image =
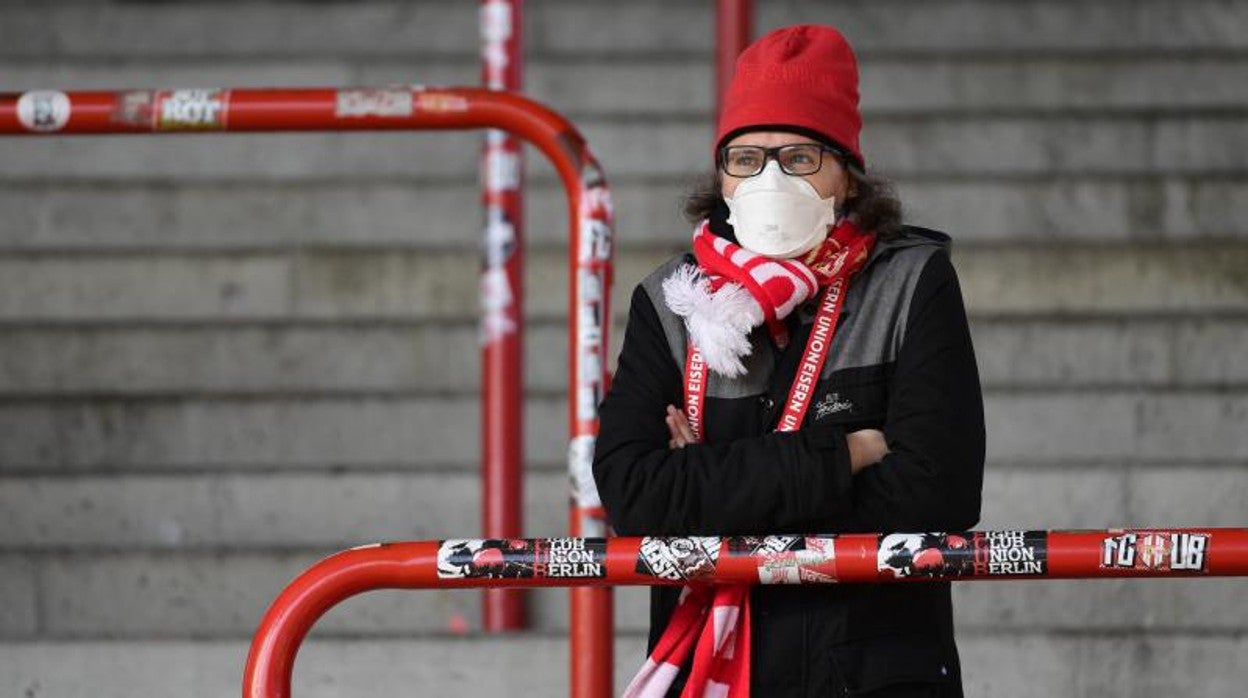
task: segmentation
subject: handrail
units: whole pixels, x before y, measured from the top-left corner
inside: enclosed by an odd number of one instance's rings
[[[470,87],[436,88],[399,86],[374,88],[179,89],[175,90],[77,91],[34,90],[22,93],[0,93],[0,135],[197,134],[224,132],[430,130],[493,128],[509,131],[533,144],[551,160],[566,190],[569,213],[569,325],[568,462],[572,485],[571,535],[606,536],[606,522],[592,477],[591,463],[598,426],[598,408],[608,382],[607,355],[614,227],[612,199],[600,166],[573,123],[547,107],[517,94]],[[572,677],[581,698],[598,698],[609,694],[611,667],[611,597],[608,589],[580,589],[572,594],[572,631],[578,650],[573,656]]]
[[[920,533],[704,537],[469,539],[378,544],[349,550],[327,558],[300,575],[273,602],[253,638],[243,685],[243,698],[290,698],[293,666],[300,644],[317,619],[339,602],[368,590],[437,588],[591,586],[617,585],[891,583],[904,582],[1037,579],[1248,576],[1248,528],[1156,528],[1088,531],[975,531],[944,533]]]

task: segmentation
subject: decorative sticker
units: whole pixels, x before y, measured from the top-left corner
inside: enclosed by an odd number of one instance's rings
[[[443,93],[439,92],[420,92],[415,95],[416,108],[421,111],[436,113],[457,112],[463,112],[469,110],[469,104],[467,98],[461,95]]]
[[[726,542],[732,555],[751,555],[760,557],[758,571],[760,584],[771,584],[830,583],[836,581],[836,572],[834,540],[824,537],[768,536],[764,537],[730,537]]]
[[[607,541],[602,538],[552,538],[538,540],[536,573],[538,577],[557,578],[604,578],[606,574],[606,555]]]
[[[154,122],[153,113],[155,98],[155,93],[148,90],[133,90],[117,93],[114,99],[114,104],[111,116],[111,121],[131,126],[150,128]]]
[[[491,344],[516,331],[518,324],[518,310],[515,303],[515,296],[506,266],[515,253],[517,247],[515,225],[508,217],[505,207],[490,204],[486,211],[482,265],[483,269],[480,284],[481,321],[479,341],[483,344]]]
[[[391,117],[395,118],[410,117],[414,111],[412,92],[406,88],[398,88],[382,89],[339,89],[336,94],[335,116],[339,118],[370,117]]]
[[[659,538],[646,537],[642,539],[638,558],[635,569],[637,573],[650,575],[662,579],[673,581],[693,581],[713,575],[722,544],[721,539],[716,537],[693,537]]]
[[[437,572],[440,579],[463,579],[486,578],[492,579],[549,578],[602,578],[606,576],[606,540],[601,538],[544,538],[540,539],[450,539],[441,541],[437,556]]]
[[[63,129],[68,123],[71,111],[71,100],[65,92],[46,90],[24,92],[19,98],[16,105],[17,117],[20,123],[30,131],[50,133]]]
[[[177,130],[221,130],[225,128],[228,91],[216,89],[178,89],[178,90],[156,92],[153,110],[155,121],[155,128],[162,131]]]
[[[441,542],[437,557],[438,577],[444,579],[462,579],[479,578],[500,579],[533,578],[536,565],[536,541],[521,539],[449,539]]]
[[[596,437],[591,435],[582,435],[573,438],[570,442],[568,455],[572,497],[573,502],[580,508],[591,509],[602,507],[600,496],[593,475],[593,458],[596,441]]]
[[[1125,569],[1184,572],[1207,572],[1208,566],[1207,554],[1211,535],[1207,533],[1189,533],[1153,531],[1125,531],[1115,535],[1108,536],[1103,540],[1101,567],[1111,569]]]
[[[896,534],[880,535],[877,566],[880,573],[886,573],[898,578],[914,577],[1007,576],[1041,576],[1047,574],[1047,531],[991,531],[987,532]]]

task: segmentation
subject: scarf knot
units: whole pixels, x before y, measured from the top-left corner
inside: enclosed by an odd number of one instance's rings
[[[742,359],[750,354],[749,334],[756,326],[765,325],[777,345],[783,347],[788,344],[788,331],[783,319],[837,278],[847,279],[864,265],[875,242],[875,234],[865,233],[847,219],[842,219],[823,243],[798,259],[774,259],[755,253],[711,232],[708,221],[701,222],[695,229],[692,248],[698,264],[682,264],[663,284],[665,302],[672,311],[683,318],[691,342],[699,347],[710,370],[730,378],[745,375],[746,369]]]

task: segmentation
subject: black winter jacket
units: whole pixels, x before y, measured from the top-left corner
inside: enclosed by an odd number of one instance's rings
[[[790,315],[791,342],[779,351],[763,328],[754,331],[747,375],[733,381],[712,373],[708,382],[702,443],[671,451],[663,413],[668,404],[681,407],[686,336],[683,322],[664,303],[661,284],[679,264],[693,262],[692,255],[679,255],[658,268],[634,290],[617,372],[601,407],[601,427],[594,460],[594,476],[611,524],[619,535],[740,535],[798,533],[952,531],[972,528],[979,518],[985,439],[981,388],[958,279],[949,258],[950,236],[935,231],[907,226],[896,238],[878,240],[865,265],[852,280],[828,357],[803,426],[790,434],[773,432],[811,328],[817,298]],[[752,589],[752,694],[759,696],[907,695],[961,696],[961,680],[948,583],[759,587]],[[883,430],[890,452],[878,463],[852,476],[845,434],[865,427]],[[677,600],[678,587],[652,588],[650,648],[664,629]],[[683,685],[683,671],[671,696]]]

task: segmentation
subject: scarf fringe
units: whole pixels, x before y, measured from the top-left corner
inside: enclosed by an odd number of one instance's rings
[[[742,359],[751,354],[750,331],[764,322],[763,308],[741,284],[733,282],[726,283],[717,291],[710,291],[710,281],[696,265],[685,264],[678,267],[662,284],[666,304],[672,312],[683,318],[691,341],[700,349],[708,369],[729,378],[735,378],[746,374],[746,368]]]

